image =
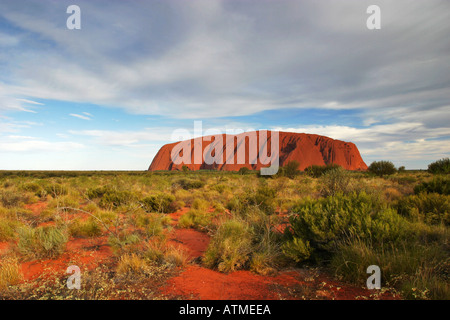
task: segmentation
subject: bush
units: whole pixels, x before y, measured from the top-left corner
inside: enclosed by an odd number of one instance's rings
[[[414,194],[418,194],[422,192],[433,193],[437,193],[443,195],[449,195],[450,193],[450,178],[444,177],[437,177],[428,182],[424,182],[418,185],[414,188]]]
[[[109,209],[129,204],[137,199],[136,198],[135,194],[127,190],[118,190],[114,188],[107,186],[101,186],[103,187],[92,188],[88,189],[85,194],[89,200],[100,199],[99,204],[100,207]]]
[[[450,172],[450,160],[448,157],[436,161],[428,165],[428,172],[435,174],[449,174]]]
[[[160,194],[152,195],[141,200],[141,202],[144,208],[147,212],[172,213],[178,210],[178,206],[173,195],[161,193]]]
[[[231,200],[227,202],[226,208],[233,212],[238,213],[244,215],[253,207],[257,207],[268,214],[272,214],[275,212],[276,206],[275,200],[277,192],[276,189],[270,187],[265,180],[260,180],[260,183],[256,191],[252,190],[249,190],[242,194],[234,196]]]
[[[394,165],[391,161],[375,161],[370,164],[368,171],[376,175],[381,177],[382,176],[394,174],[397,171]]]
[[[428,224],[440,224],[442,223],[449,227],[450,223],[450,196],[433,193],[428,194],[426,193],[422,193],[406,197],[400,200],[398,204],[398,213],[414,221],[422,221]]]
[[[182,188],[186,190],[197,189],[202,188],[205,184],[205,182],[200,180],[185,179],[181,179],[176,182],[176,183]]]
[[[99,201],[99,206],[103,208],[112,208],[117,207],[128,204],[135,200],[137,198],[131,192],[126,190],[122,191],[115,190],[113,191],[109,191],[104,194],[101,198],[100,203]]]
[[[299,161],[293,160],[289,162],[284,166],[283,165],[284,171],[284,175],[289,178],[293,179],[298,173],[299,172],[298,169],[300,165]]]
[[[191,209],[180,218],[179,222],[179,226],[183,228],[192,228],[201,229],[206,228],[212,224],[212,220],[214,216],[214,214],[206,212],[202,210],[195,209]]]
[[[139,234],[128,231],[123,231],[116,235],[111,234],[108,239],[108,243],[111,247],[113,251],[117,256],[123,253],[127,253],[139,251],[138,245],[141,241]]]
[[[367,278],[366,268],[370,265],[377,265],[381,267],[382,287],[393,287],[401,291],[402,297],[406,299],[450,299],[450,290],[447,284],[448,270],[448,256],[442,248],[437,244],[420,245],[415,242],[406,241],[400,245],[394,245],[374,246],[367,242],[360,239],[354,239],[339,245],[339,249],[332,259],[330,265],[343,280],[364,286]]]
[[[216,268],[221,272],[228,272],[245,268],[249,262],[249,258],[252,251],[252,236],[250,228],[245,222],[236,219],[227,221],[220,225],[215,235],[213,236],[205,254],[203,261],[206,266],[210,268]]]
[[[7,241],[13,239],[15,236],[15,231],[18,226],[19,226],[19,222],[14,220],[7,219],[0,216],[0,241]]]
[[[333,196],[339,193],[345,193],[349,192],[350,178],[349,174],[345,170],[340,167],[334,169],[326,171],[321,177],[322,187],[321,192],[323,196]]]
[[[76,219],[72,220],[69,226],[69,232],[72,236],[77,237],[94,237],[98,236],[102,234],[102,229],[98,221],[97,221],[93,218],[91,217],[85,221],[81,221],[80,219]]]
[[[68,190],[64,185],[57,183],[53,183],[55,184],[48,185],[44,187],[45,190],[47,194],[49,194],[54,198],[56,198],[60,196],[66,195],[68,194]]]
[[[240,175],[244,175],[249,173],[252,171],[249,168],[245,167],[241,167],[238,171],[238,172]]]
[[[24,203],[28,203],[30,197],[26,194],[21,193],[17,191],[11,190],[1,190],[0,193],[0,204],[7,208],[17,207]]]
[[[317,178],[318,178],[327,172],[331,170],[333,170],[339,168],[340,166],[336,164],[330,164],[322,166],[320,165],[312,165],[306,168],[305,169],[306,174],[312,177]]]
[[[169,226],[171,220],[169,216],[156,213],[143,213],[145,214],[140,214],[136,216],[136,226],[144,228],[146,234],[150,237],[163,235],[163,231],[165,227]]]
[[[305,260],[317,252],[316,258],[322,255],[329,255],[335,251],[338,242],[351,237],[356,236],[379,243],[386,241],[395,241],[407,237],[409,233],[407,222],[392,209],[382,205],[362,191],[359,195],[355,193],[345,196],[341,195],[315,200],[307,199],[300,202],[291,209],[294,215],[289,218],[291,228],[285,230],[286,242],[283,246],[283,252],[291,257],[298,251],[298,256],[295,260],[300,261]]]
[[[17,244],[19,252],[28,257],[37,258],[53,258],[59,256],[64,251],[68,238],[66,229],[53,226],[46,226],[33,229],[34,228],[25,227],[18,229],[18,233],[19,239]]]

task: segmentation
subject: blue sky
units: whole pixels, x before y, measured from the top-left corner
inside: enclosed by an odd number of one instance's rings
[[[171,142],[173,130],[182,128],[193,132],[194,120],[201,120],[204,128],[217,128],[224,132],[228,128],[277,130],[318,134],[356,143],[367,165],[376,160],[390,160],[409,169],[426,168],[430,162],[449,156],[450,125],[450,2],[437,0],[403,1],[222,0],[98,1],[49,1],[1,0],[0,5],[0,169],[89,170],[146,170],[161,145]],[[68,30],[66,8],[74,3],[81,8],[81,30]],[[381,30],[367,30],[367,6],[377,4],[381,9]]]

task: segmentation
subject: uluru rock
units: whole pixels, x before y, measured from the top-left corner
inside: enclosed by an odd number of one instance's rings
[[[276,132],[255,131],[232,135],[222,134],[211,136],[206,136],[164,145],[155,156],[149,168],[150,171],[165,170],[181,170],[183,166],[187,166],[190,170],[209,169],[236,171],[244,166],[255,171],[271,165],[264,161],[264,155],[272,157],[278,153],[279,157],[279,165],[282,166],[293,160],[298,161],[300,171],[312,165],[319,165],[336,164],[348,170],[367,170],[367,166],[364,162],[355,144],[319,135],[302,133]],[[278,150],[270,150],[277,145],[272,145],[272,137],[277,135],[279,143]]]

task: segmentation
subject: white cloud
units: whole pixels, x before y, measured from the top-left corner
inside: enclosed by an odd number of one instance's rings
[[[87,116],[76,114],[71,113],[70,115],[69,113],[70,116],[85,120],[93,120]]]
[[[273,127],[272,130],[303,133],[315,134],[327,136],[334,139],[350,141],[356,144],[363,158],[368,164],[372,161],[385,160],[389,160],[393,161],[399,165],[409,165],[409,169],[415,160],[430,161],[449,156],[450,151],[448,147],[450,132],[450,127],[446,128],[437,128],[433,129],[427,128],[421,123],[410,123],[405,122],[391,124],[375,125],[368,127],[360,128],[334,125],[330,126],[319,126],[313,125],[296,128]],[[442,139],[435,140],[435,137],[441,137]]]
[[[72,142],[53,142],[41,140],[31,140],[27,138],[21,141],[14,141],[10,142],[6,141],[0,141],[0,153],[17,152],[27,153],[30,152],[54,152],[71,151],[71,150],[83,148],[83,144]]]

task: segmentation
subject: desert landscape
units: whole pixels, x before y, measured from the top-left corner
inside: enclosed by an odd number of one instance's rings
[[[157,0],[135,1],[113,0],[0,0],[0,308],[10,305],[12,314],[28,309],[35,318],[40,305],[44,314],[93,316],[90,310],[96,309],[102,319],[120,312],[147,317],[255,315],[280,318],[321,316],[381,314],[381,305],[404,305],[400,317],[424,306],[416,300],[436,302],[450,300],[450,123],[450,41],[450,1],[434,0],[419,1],[215,0]],[[85,304],[100,304],[93,308],[80,308],[78,299]]]
[[[367,170],[345,170],[339,164],[313,165],[299,171],[299,162],[291,160],[283,165],[276,176],[261,176],[258,171],[243,167],[236,171],[218,170],[190,170],[185,166],[181,170],[136,172],[89,172],[1,171],[0,176],[0,299],[164,299],[222,300],[399,299],[449,299],[449,197],[448,158],[431,163],[428,171],[408,171],[395,169],[389,161],[372,163]],[[382,276],[382,289],[369,290],[366,285],[368,265],[379,265]],[[76,290],[69,290],[66,283],[69,275],[66,270],[71,264],[80,267],[82,287]]]

